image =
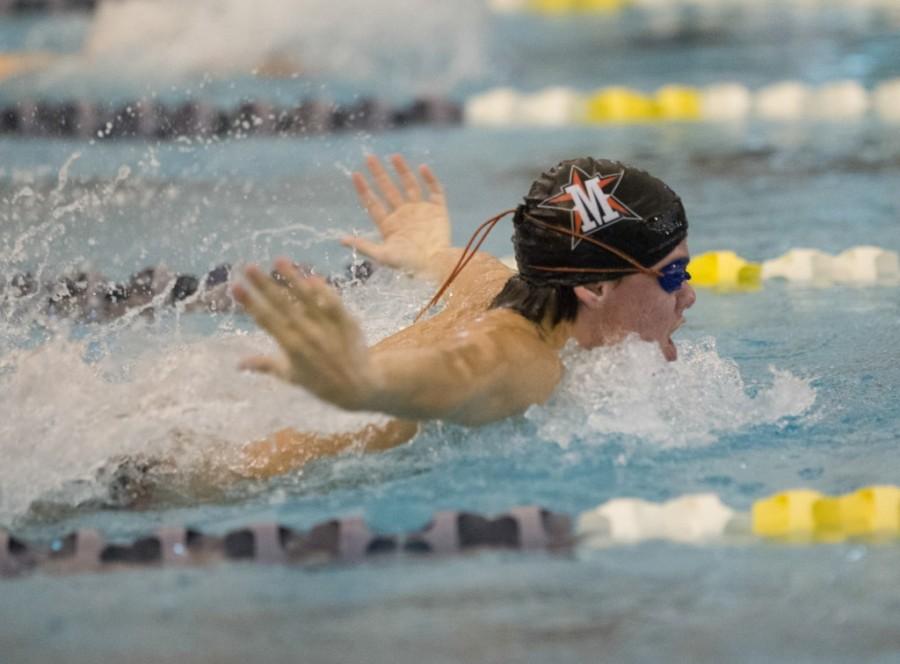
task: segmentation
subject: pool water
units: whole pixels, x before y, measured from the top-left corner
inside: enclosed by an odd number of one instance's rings
[[[0,525],[40,543],[77,528],[92,527],[123,541],[172,523],[220,534],[247,523],[272,520],[300,529],[333,517],[359,515],[383,533],[416,529],[442,508],[495,514],[526,503],[574,514],[621,495],[659,500],[691,492],[714,491],[736,510],[785,487],[808,486],[831,494],[897,480],[900,293],[896,286],[818,288],[770,281],[757,292],[722,294],[702,290],[677,336],[682,358],[669,366],[652,346],[633,340],[611,349],[565,350],[566,377],[551,400],[520,417],[476,430],[430,423],[412,443],[382,454],[325,459],[279,479],[231,487],[212,503],[181,496],[141,510],[114,508],[94,473],[110,457],[125,453],[169,453],[183,468],[284,426],[331,431],[352,430],[379,416],[342,413],[291,387],[236,371],[239,358],[273,346],[242,314],[169,312],[156,318],[87,325],[44,318],[9,300],[0,313]],[[0,585],[0,661],[284,661],[536,661],[897,661],[900,646],[896,629],[898,546],[857,543],[799,548],[765,543],[696,547],[654,543],[561,556],[486,553],[459,559],[375,563],[316,571],[248,565],[63,577],[35,576]],[[432,129],[294,139],[258,139],[160,144],[0,139],[0,271],[6,277],[27,269],[47,280],[87,265],[117,280],[156,263],[199,275],[220,263],[268,262],[280,254],[311,263],[322,273],[340,272],[353,257],[335,241],[345,231],[372,232],[348,182],[364,154],[398,152],[431,165],[447,187],[455,243],[464,243],[478,223],[515,204],[541,169],[565,158],[590,154],[632,162],[663,178],[683,197],[689,216],[692,253],[725,248],[759,261],[805,245],[834,253],[864,243],[898,251],[900,131],[874,122],[783,125],[752,122],[740,125],[668,124],[537,130]],[[744,37],[729,47],[662,38],[655,51],[620,44],[615,55],[632,86],[738,78],[748,84],[771,81],[784,50],[769,41],[751,47]],[[555,44],[536,19],[492,19],[476,10],[447,29],[454,41],[475,24],[486,42],[516,33],[444,86],[452,95],[505,79],[519,86],[624,82],[592,79],[590,63],[541,60],[545,78],[511,65],[505,48],[536,57]],[[793,53],[788,73],[811,81],[851,75],[869,83],[900,74],[896,35],[873,26],[850,34],[805,34],[815,48]],[[373,341],[411,322],[431,287],[383,270],[343,295]],[[75,17],[27,24],[32,42],[66,50],[88,22]],[[288,89],[235,77],[209,82],[210,94],[289,94]],[[133,90],[90,68],[71,78],[75,92],[113,86],[124,96]],[[509,255],[511,226],[500,224],[485,246],[494,254]],[[328,71],[326,93],[338,95],[355,85]],[[14,82],[3,95],[44,84],[39,76]],[[659,50],[673,51],[686,68],[663,68]],[[415,71],[396,94],[415,94]],[[4,45],[23,32],[0,28]],[[195,84],[178,77],[174,95]]]

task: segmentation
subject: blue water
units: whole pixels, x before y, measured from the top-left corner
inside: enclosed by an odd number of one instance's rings
[[[366,417],[336,413],[290,387],[236,372],[236,361],[268,343],[244,316],[170,313],[151,323],[73,326],[3,311],[0,365],[0,525],[37,542],[85,526],[124,540],[178,522],[219,534],[250,522],[275,520],[301,529],[331,517],[358,515],[385,533],[417,528],[440,508],[496,513],[524,503],[575,514],[619,495],[658,500],[694,491],[714,491],[737,510],[774,491],[802,485],[832,493],[899,480],[897,464],[900,294],[896,286],[814,288],[769,282],[758,292],[725,295],[702,291],[677,338],[684,358],[667,368],[642,344],[566,355],[569,377],[551,402],[511,421],[476,430],[430,424],[414,442],[383,454],[325,460],[272,482],[235,487],[213,504],[182,499],[141,510],[97,509],[92,470],[114,453],[168,450],[186,467],[217,446],[232,446],[282,426],[353,427]],[[0,585],[0,661],[107,661],[402,661],[897,661],[900,651],[896,630],[898,547],[855,543],[797,548],[765,544],[699,547],[652,544],[563,556],[479,554],[462,560],[384,563],[315,572],[239,565],[185,572],[147,571],[64,578],[37,576]],[[447,188],[456,244],[464,242],[479,222],[516,203],[540,168],[585,153],[633,162],[665,179],[686,201],[692,253],[725,248],[759,261],[803,245],[833,252],[864,243],[900,251],[899,132],[880,124],[729,127],[678,124],[543,131],[452,129],[332,136],[303,140],[237,140],[216,145],[0,140],[0,270],[6,276],[26,268],[52,277],[87,263],[116,280],[154,263],[197,274],[221,262],[267,261],[285,253],[327,272],[340,270],[351,257],[335,240],[343,231],[369,229],[346,177],[366,152],[398,152],[432,165]],[[825,64],[814,49],[788,65],[816,80],[816,67],[876,80],[897,74],[896,36],[877,31],[852,37],[820,36]],[[413,316],[430,289],[383,272],[346,298],[372,339],[388,334]],[[771,67],[777,48],[717,45],[738,60],[730,75],[751,84],[787,77]],[[691,67],[679,80],[718,80],[717,57],[681,41],[663,42]],[[659,58],[638,48],[623,63],[638,87],[654,87],[663,77]],[[509,227],[500,225],[485,246],[496,255],[510,254]],[[34,23],[29,40],[59,40],[59,25]],[[509,66],[499,59],[481,70],[481,81],[501,80]],[[535,56],[556,43],[529,22]],[[592,77],[583,61],[565,82],[575,85]],[[509,74],[525,87],[536,72],[524,67]],[[3,45],[17,43],[0,20]],[[454,90],[477,86],[468,76]]]

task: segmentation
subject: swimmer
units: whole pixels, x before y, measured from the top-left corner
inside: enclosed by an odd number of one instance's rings
[[[513,237],[518,273],[478,248],[504,214],[484,223],[465,250],[451,247],[449,219],[442,187],[428,167],[419,167],[426,191],[402,157],[393,156],[396,181],[375,156],[366,160],[375,187],[359,172],[352,177],[360,201],[381,234],[381,242],[348,236],[342,242],[383,265],[441,285],[429,307],[446,295],[444,308],[368,348],[358,325],[329,286],[320,278],[301,275],[286,258],[275,261],[276,279],[252,265],[245,269],[246,284],[233,287],[236,300],[281,345],[282,355],[246,358],[241,366],[301,386],[318,397],[348,411],[372,411],[392,416],[386,425],[371,425],[353,434],[321,435],[287,429],[245,446],[233,471],[242,477],[265,478],[298,468],[310,460],[352,449],[381,451],[411,440],[424,420],[441,420],[473,427],[519,414],[549,398],[563,375],[559,352],[573,338],[583,349],[614,344],[632,334],[657,344],[666,360],[676,360],[677,350],[672,338],[696,296],[688,281],[687,219],[680,198],[665,184],[645,172],[618,162],[586,158],[564,161],[541,175],[513,213]]]

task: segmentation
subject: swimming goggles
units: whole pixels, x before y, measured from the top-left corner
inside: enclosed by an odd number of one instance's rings
[[[690,259],[688,258],[679,258],[659,269],[659,276],[657,277],[660,287],[667,293],[671,294],[676,292],[682,288],[685,282],[690,280],[691,276],[687,269]]]

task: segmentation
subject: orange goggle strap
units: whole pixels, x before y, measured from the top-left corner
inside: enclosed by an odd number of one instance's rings
[[[656,277],[661,276],[660,272],[643,266],[636,260],[617,248],[585,235],[546,223],[524,212],[523,217],[532,223],[546,230],[569,236],[594,245],[616,256],[635,267],[631,268],[584,268],[561,266],[544,266],[528,265],[529,268],[548,272],[567,273],[584,273],[601,274],[618,273],[623,274],[644,273]],[[464,248],[460,257],[453,269],[434,295],[417,315],[415,321],[419,320],[430,308],[437,304],[457,277],[474,257],[487,237],[501,219],[517,211],[516,209],[509,209],[482,223],[475,231]]]
[[[454,268],[434,295],[418,314],[414,320],[417,321],[432,307],[437,304],[459,274],[468,264],[475,255],[489,234],[500,220],[506,216],[515,212],[515,209],[509,209],[484,222],[478,227],[470,238]]]

